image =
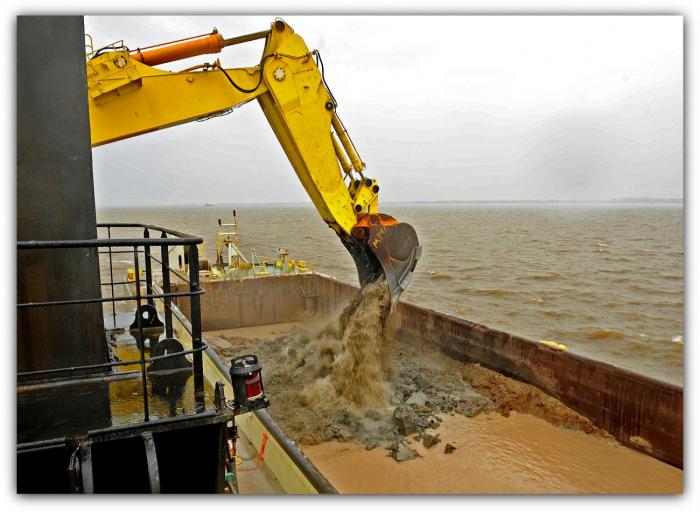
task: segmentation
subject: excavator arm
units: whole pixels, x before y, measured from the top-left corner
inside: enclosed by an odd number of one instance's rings
[[[378,211],[379,186],[376,180],[366,175],[366,168],[336,111],[336,102],[325,82],[319,53],[308,49],[304,41],[284,21],[277,19],[268,31],[227,39],[217,32],[153,47],[131,50],[118,43],[89,54],[87,69],[91,138],[93,147],[180,124],[224,114],[245,103],[256,99],[303,186],[322,218],[336,232],[356,263],[361,287],[385,274],[391,292],[393,307],[411,279],[421,251],[415,231],[412,227]],[[262,38],[266,40],[260,64],[251,68],[224,69],[218,61],[177,72],[159,70],[152,66],[208,53],[217,53],[228,46]]]

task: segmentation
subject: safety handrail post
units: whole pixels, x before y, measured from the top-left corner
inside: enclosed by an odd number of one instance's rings
[[[113,267],[112,250],[111,246],[107,249],[109,249],[109,261],[110,277],[111,297],[114,298],[114,286]],[[111,301],[113,321],[114,328],[116,328],[116,306],[114,301]],[[107,231],[108,239],[111,239],[111,227],[107,225]]]
[[[150,246],[145,244],[144,249],[145,270],[146,276],[146,295],[151,296],[152,294],[152,271],[150,253]],[[148,239],[150,236],[149,229],[144,227],[144,238]],[[154,299],[150,297],[146,300],[149,305],[154,306]]]
[[[149,422],[148,394],[147,389],[147,379],[145,361],[145,342],[142,322],[140,280],[139,269],[138,246],[134,245],[134,252],[135,283],[136,291],[136,305],[137,303],[136,315],[138,331],[138,339],[140,351],[140,362],[142,385],[144,401],[144,421]]]
[[[161,245],[161,260],[162,286],[163,293],[171,293],[170,284],[169,254],[167,245]],[[171,338],[173,336],[171,301],[170,297],[163,297],[166,337]],[[167,232],[161,232],[161,238],[167,238]]]
[[[189,264],[190,290],[191,294],[190,299],[191,326],[192,330],[191,336],[193,349],[199,349],[202,343],[201,332],[201,311],[200,299],[199,295],[195,293],[199,288],[199,262],[198,249],[196,244],[190,244],[188,255]],[[204,395],[203,366],[201,350],[193,354],[194,387],[196,407],[198,411],[204,410]]]

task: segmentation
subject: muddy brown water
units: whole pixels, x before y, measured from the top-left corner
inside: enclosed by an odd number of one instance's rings
[[[341,493],[516,493],[536,494],[547,493],[681,493],[683,486],[683,475],[681,470],[629,449],[587,434],[554,426],[532,415],[512,413],[508,418],[494,413],[470,418],[460,416],[446,417],[439,429],[444,442],[427,449],[420,443],[413,441],[411,447],[420,453],[420,458],[397,463],[382,449],[367,450],[359,444],[333,442],[303,447],[304,452]],[[445,441],[455,445],[457,450],[450,454],[444,454]]]

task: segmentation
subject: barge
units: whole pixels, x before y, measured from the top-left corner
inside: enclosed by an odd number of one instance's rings
[[[533,341],[420,306],[401,301],[393,315],[395,351],[408,350],[418,358],[428,358],[437,353],[458,365],[478,365],[508,379],[540,391],[545,400],[553,398],[591,423],[584,432],[571,425],[549,425],[536,419],[526,410],[515,419],[503,419],[503,411],[467,419],[456,414],[444,415],[447,436],[458,430],[467,431],[474,426],[493,438],[488,456],[497,459],[510,450],[543,462],[542,473],[552,474],[546,486],[534,484],[526,489],[505,484],[488,486],[469,480],[472,452],[482,455],[485,450],[462,445],[463,467],[449,459],[437,461],[420,443],[411,443],[425,460],[397,463],[381,454],[381,446],[370,452],[355,440],[305,443],[303,436],[294,439],[306,456],[322,470],[332,486],[345,492],[529,492],[553,492],[676,493],[682,491],[683,445],[683,388],[578,355],[544,343]],[[261,347],[267,343],[285,343],[283,334],[332,320],[357,292],[356,287],[319,273],[304,275],[276,276],[206,283],[207,292],[202,299],[206,313],[202,318],[203,337],[209,340],[210,350],[225,355],[240,347]],[[419,478],[421,464],[436,471],[443,466],[462,476],[445,487],[413,485]],[[396,478],[363,480],[352,471],[342,469],[347,456],[358,464],[375,465]],[[568,473],[563,463],[575,467],[600,487],[573,482],[562,483],[555,475]],[[609,461],[586,459],[580,450],[590,450]],[[188,318],[190,311],[186,300],[177,300],[181,313]],[[549,439],[530,439],[524,428],[530,428]],[[248,431],[248,435],[259,445],[261,435]],[[275,417],[275,405],[265,415]],[[514,448],[514,439],[518,439],[519,447]],[[502,446],[496,438],[503,435]]]

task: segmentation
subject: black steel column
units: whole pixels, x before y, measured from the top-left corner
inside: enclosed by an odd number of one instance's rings
[[[169,246],[163,245],[161,249],[162,287],[164,293],[171,293],[170,278]],[[166,337],[173,338],[172,312],[171,307],[171,297],[164,297],[163,300],[164,305],[165,327]],[[167,234],[163,232],[160,238],[167,238]]]
[[[83,20],[81,16],[19,16],[17,20],[17,240],[96,239],[96,216],[93,182],[86,74]],[[17,372],[102,363],[109,359],[104,332],[102,306],[97,303],[18,311],[17,319]],[[86,249],[20,250],[17,257],[17,298],[20,303],[100,297],[98,251]]]
[[[152,282],[152,272],[150,252],[150,246],[145,244],[144,249],[145,268],[146,276],[146,295],[150,297],[153,293]],[[147,298],[147,303],[153,307],[155,303],[153,297]],[[150,236],[148,228],[144,228],[144,238],[150,238]]]
[[[195,243],[188,248],[190,291],[194,293],[190,297],[190,317],[192,332],[192,349],[200,349],[202,346],[201,329],[201,317],[200,296],[196,293],[199,288],[199,264],[198,249]],[[204,406],[204,391],[203,372],[202,351],[197,351],[192,354],[193,358],[193,365],[195,396],[196,405],[198,410],[203,410]]]
[[[149,422],[149,410],[147,378],[147,370],[145,362],[145,344],[146,340],[143,328],[143,318],[141,312],[141,289],[140,274],[138,250],[138,246],[134,246],[134,251],[133,255],[134,259],[135,281],[136,301],[136,319],[138,334],[137,340],[139,344],[140,366],[143,396],[144,416],[144,421]]]

